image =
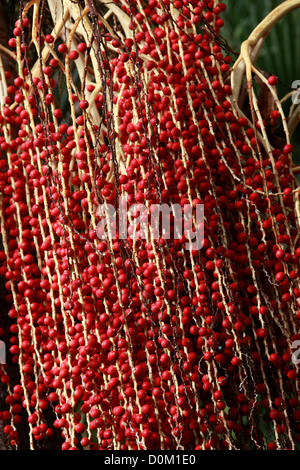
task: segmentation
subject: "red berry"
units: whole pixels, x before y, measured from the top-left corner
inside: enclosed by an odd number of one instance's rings
[[[89,106],[89,104],[87,100],[81,100],[79,103],[79,107],[84,110],[88,108]]]
[[[268,83],[273,86],[277,84],[278,82],[278,78],[275,76],[273,75],[268,78]]]

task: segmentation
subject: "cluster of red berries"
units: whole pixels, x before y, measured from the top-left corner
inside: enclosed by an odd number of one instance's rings
[[[27,18],[17,22],[9,45],[16,53],[17,77],[6,75],[8,86],[0,116],[0,190],[2,242],[0,274],[5,278],[11,323],[8,356],[18,369],[18,383],[10,378],[8,366],[1,365],[0,381],[7,386],[5,405],[0,414],[10,447],[22,446],[18,432],[22,419],[28,419],[30,448],[44,448],[55,434],[62,449],[178,449],[295,448],[300,442],[299,378],[297,368],[292,359],[291,343],[299,337],[299,193],[292,171],[291,144],[269,150],[261,139],[261,125],[239,116],[231,101],[232,90],[226,80],[232,58],[223,51],[219,36],[225,4],[210,0],[114,1],[114,11],[128,37],[124,40],[103,20],[95,21],[96,12],[87,10],[74,24],[81,30],[64,43],[51,33],[30,39],[31,27]],[[116,206],[121,195],[131,208],[130,218],[138,218],[142,205],[150,211],[153,204],[204,205],[205,235],[201,250],[186,250],[187,238],[146,237],[122,239],[118,230],[113,239],[100,240],[96,229],[99,221],[98,206],[104,203]],[[62,69],[67,83],[60,98]],[[81,88],[75,85],[76,70],[80,71]],[[276,108],[269,118],[277,122],[280,116]],[[34,52],[40,56],[34,65]]]

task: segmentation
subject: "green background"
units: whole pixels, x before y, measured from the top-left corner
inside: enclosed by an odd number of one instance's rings
[[[279,21],[276,26],[272,29],[265,41],[256,65],[261,69],[270,74],[276,75],[279,79],[278,92],[280,98],[292,90],[291,88],[293,81],[300,80],[300,8],[293,11]],[[278,0],[223,0],[227,7],[226,11],[222,15],[225,24],[221,32],[235,52],[239,52],[241,43],[249,36],[252,31],[268,13],[283,2]],[[294,146],[294,161],[300,165],[300,128],[299,124],[292,139]],[[288,113],[288,108],[292,103],[289,99],[284,111]]]

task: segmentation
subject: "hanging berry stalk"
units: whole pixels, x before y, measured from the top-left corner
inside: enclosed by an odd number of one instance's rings
[[[0,414],[7,446],[13,448],[47,449],[54,442],[60,449],[138,450],[297,449],[300,439],[299,374],[297,362],[292,360],[293,342],[300,339],[299,280],[299,190],[292,159],[291,132],[276,91],[276,77],[267,77],[253,65],[267,32],[279,18],[300,4],[289,0],[276,9],[246,41],[232,70],[232,51],[220,34],[225,4],[215,1],[117,0],[113,2],[33,0],[22,4],[8,48],[0,47],[15,62],[15,79],[0,65],[1,80],[6,92],[0,104],[0,142],[1,154],[0,193],[2,245],[0,274],[5,278],[11,323],[7,364],[0,365],[0,378],[7,395]],[[187,249],[188,236],[176,237],[175,217],[169,216],[169,233],[157,235],[148,217],[161,206],[204,206],[204,240],[201,248]],[[252,73],[271,97],[272,109],[266,117],[252,88]],[[100,227],[105,203],[116,209],[116,219],[105,239]],[[282,122],[284,139],[275,141],[269,131]],[[28,443],[20,439],[20,428],[25,419],[29,426]],[[123,236],[119,229],[126,205],[125,224],[135,228]],[[185,222],[187,228],[200,229],[194,216]],[[240,98],[245,69],[247,80],[246,95]],[[17,367],[17,380],[9,371]],[[145,238],[140,237],[146,222]]]

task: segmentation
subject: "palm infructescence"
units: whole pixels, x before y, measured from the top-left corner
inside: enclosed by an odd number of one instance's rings
[[[108,449],[125,450],[296,449],[300,440],[300,423],[298,357],[292,354],[299,341],[299,261],[300,257],[298,167],[293,163],[291,138],[300,114],[296,104],[288,121],[276,92],[277,78],[254,66],[265,37],[277,20],[299,6],[299,1],[286,1],[253,32],[237,57],[222,36],[225,5],[217,1],[119,0],[112,2],[35,0],[23,3],[8,47],[1,45],[0,190],[2,248],[0,273],[6,281],[9,326],[1,330],[7,350],[7,363],[0,366],[2,402],[2,444],[10,448]],[[174,216],[169,212],[169,233],[156,236],[150,223],[145,237],[138,236],[145,217],[163,205],[204,206],[204,240],[200,249],[186,249],[187,233],[175,238]],[[127,204],[126,222],[137,229],[122,238],[117,230],[105,239],[98,229],[101,216],[99,209],[106,203],[116,208],[116,221],[121,216],[120,199]],[[186,230],[200,230],[194,215],[184,222]],[[13,66],[9,71],[3,60],[8,57]]]

